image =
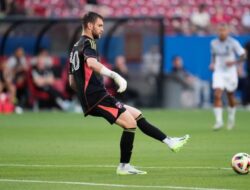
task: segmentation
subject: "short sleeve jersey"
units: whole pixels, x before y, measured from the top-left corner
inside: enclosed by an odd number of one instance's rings
[[[69,74],[72,74],[76,83],[77,91],[78,98],[79,98],[84,111],[86,115],[105,97],[107,96],[107,92],[105,88],[103,82],[103,78],[99,74],[95,72],[88,66],[86,62],[88,58],[92,57],[98,59],[98,55],[96,47],[96,41],[86,36],[81,36],[80,40],[75,44],[70,54],[70,59]]]
[[[211,41],[211,52],[213,57],[214,55],[215,59],[215,71],[218,72],[228,72],[232,71],[236,72],[236,67],[234,64],[232,67],[228,67],[226,66],[226,62],[231,61],[235,61],[236,59],[236,55],[240,56],[245,53],[245,51],[238,41],[231,37],[228,37],[226,40],[222,41],[218,39],[215,39]]]

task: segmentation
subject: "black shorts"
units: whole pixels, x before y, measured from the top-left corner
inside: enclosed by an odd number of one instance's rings
[[[126,110],[123,104],[115,99],[115,98],[109,95],[106,97],[91,110],[88,114],[89,115],[95,116],[98,117],[102,117],[106,119],[110,124],[114,124],[119,116],[124,112],[126,111]]]

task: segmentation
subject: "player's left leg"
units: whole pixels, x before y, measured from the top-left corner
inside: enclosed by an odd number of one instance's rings
[[[234,92],[227,92],[228,104],[228,118],[227,129],[231,130],[234,127],[235,123],[236,106],[236,100],[235,102]]]
[[[176,138],[169,137],[159,129],[148,122],[142,115],[141,111],[133,107],[126,105],[123,106],[129,111],[136,121],[137,123],[138,128],[145,134],[168,145],[168,146],[171,150],[175,152],[179,151],[182,146],[186,143],[189,138],[189,135],[186,135],[182,137],[178,138],[174,137]]]
[[[227,129],[231,130],[234,127],[235,123],[236,105],[236,103],[234,93],[237,88],[238,84],[238,78],[236,72],[234,73],[229,73],[231,74],[226,83],[226,89],[228,101],[228,118]]]
[[[112,97],[111,96],[107,96],[87,114],[98,117],[101,117],[107,120],[110,124],[114,124],[115,123],[119,126],[123,128],[123,130],[120,141],[120,163],[117,168],[117,174],[121,175],[140,174],[146,174],[147,172],[136,169],[134,166],[130,165],[130,161],[132,154],[134,140],[135,136],[136,128],[137,127],[136,122],[132,115],[124,108],[123,104],[122,104]]]

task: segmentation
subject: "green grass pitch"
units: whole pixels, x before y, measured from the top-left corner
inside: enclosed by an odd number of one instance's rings
[[[22,115],[12,115],[6,116],[0,115],[0,190],[82,190],[161,189],[214,190],[225,189],[250,190],[250,174],[242,176],[234,173],[230,167],[231,158],[236,152],[250,152],[250,112],[241,111],[237,112],[237,127],[233,130],[228,132],[225,128],[217,132],[211,130],[214,118],[211,110],[171,110],[144,110],[144,115],[153,123],[171,136],[179,136],[190,133],[191,139],[179,153],[172,153],[164,144],[156,141],[144,135],[137,129],[132,160],[132,164],[138,166],[147,171],[149,175],[139,176],[117,176],[115,172],[119,159],[119,144],[121,129],[116,126],[110,126],[104,119],[91,117],[86,118],[78,114],[52,112],[32,113],[26,113]]]

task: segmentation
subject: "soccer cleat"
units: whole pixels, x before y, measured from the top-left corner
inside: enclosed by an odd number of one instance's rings
[[[183,146],[183,145],[187,143],[187,142],[190,137],[189,135],[185,135],[185,136],[177,138],[178,137],[173,137],[169,139],[168,144],[169,148],[174,152],[178,152]]]
[[[16,106],[15,109],[15,113],[18,114],[22,114],[23,112],[23,108],[19,106]]]
[[[117,168],[116,172],[119,176],[120,175],[144,175],[148,173],[146,171],[142,171],[137,169],[133,166],[129,164],[120,164]]]
[[[216,122],[213,128],[214,131],[220,130],[223,126],[223,122]]]
[[[227,129],[230,130],[232,130],[233,129],[235,125],[235,121],[234,120],[230,120],[229,118],[227,125]]]

